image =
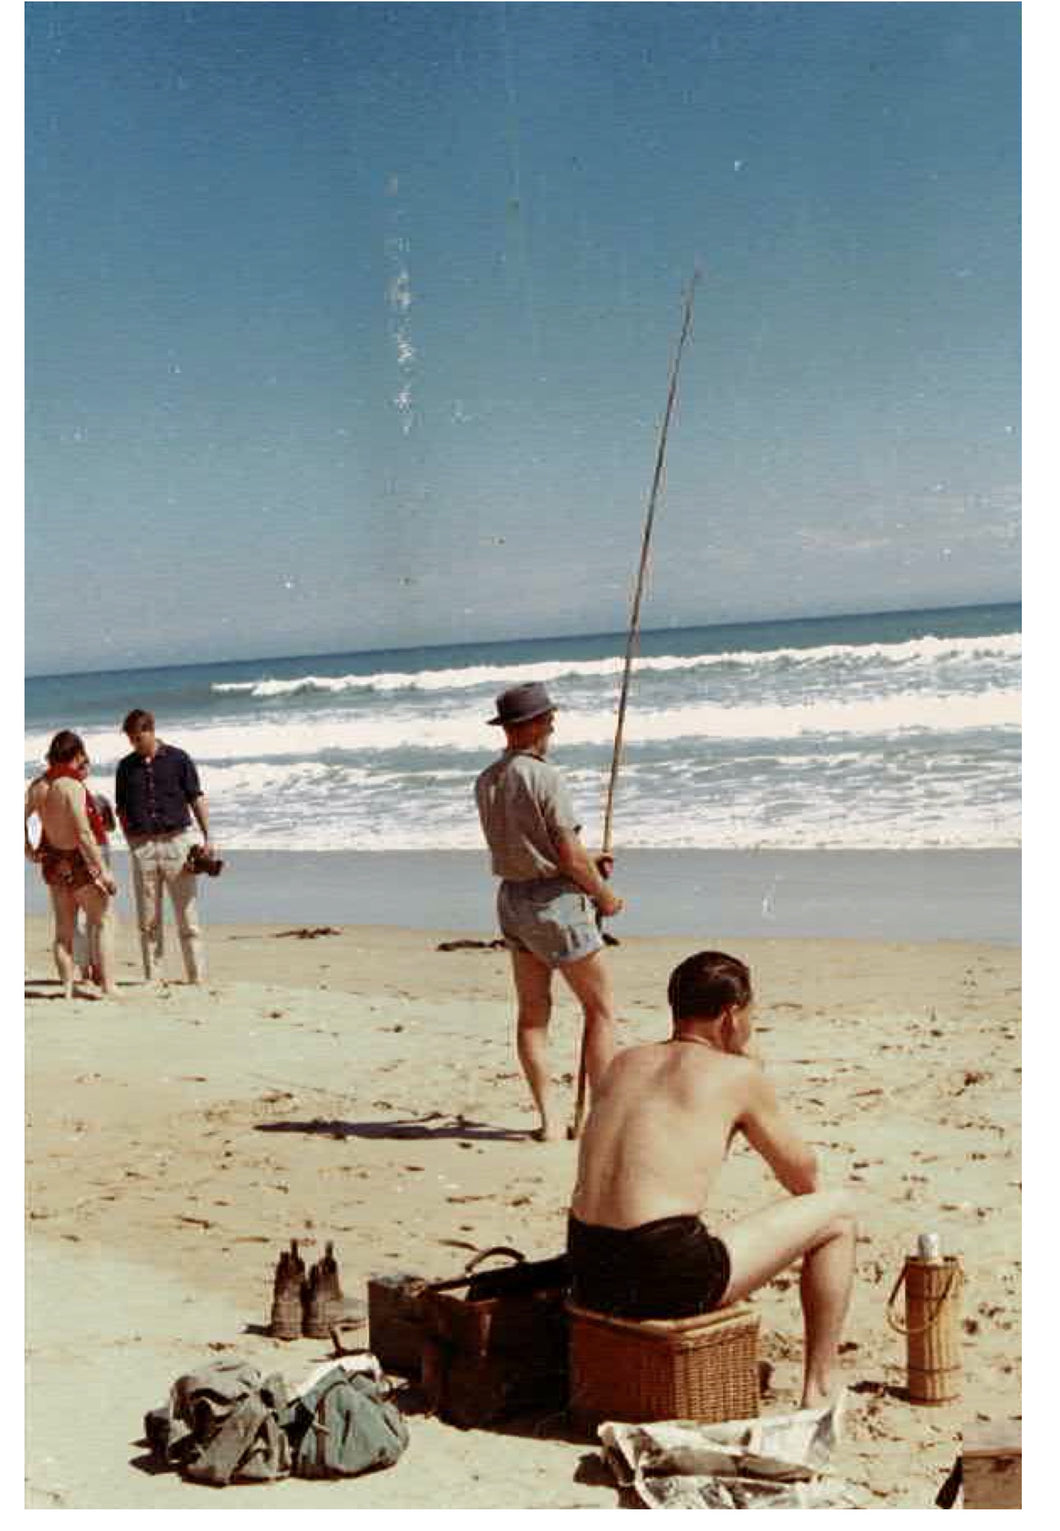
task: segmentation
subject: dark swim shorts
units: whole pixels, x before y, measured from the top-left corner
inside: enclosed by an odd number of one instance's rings
[[[64,850],[48,845],[40,850],[40,863],[43,880],[50,887],[58,887],[73,891],[92,884],[95,880],[91,869],[79,848]]]
[[[637,1319],[686,1317],[709,1312],[719,1305],[730,1279],[730,1258],[724,1242],[710,1233],[698,1217],[689,1215],[665,1217],[627,1230],[584,1224],[570,1214],[568,1221],[568,1251],[573,1272],[572,1296],[575,1303],[596,1312]]]

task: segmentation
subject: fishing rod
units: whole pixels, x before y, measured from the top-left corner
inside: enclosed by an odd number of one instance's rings
[[[691,327],[695,289],[700,273],[696,267],[691,280],[685,303],[681,330],[671,367],[665,413],[660,435],[642,541],[641,550],[629,627],[605,810],[601,854],[611,855],[614,800],[622,752],[624,729],[633,664],[639,636],[640,614],[658,493],[662,479],[668,434],[675,400],[682,352]]]
[[[701,275],[698,265],[693,272],[685,300],[680,333],[671,364],[665,410],[659,440],[642,538],[641,549],[630,618],[605,809],[600,858],[611,862],[614,802],[623,746],[625,721],[633,666],[639,635],[640,615],[657,501],[662,480],[668,435],[675,401],[682,354],[691,326],[696,285]],[[587,1086],[585,1040],[583,1036],[579,1068],[577,1099],[571,1137],[579,1138],[585,1113]]]

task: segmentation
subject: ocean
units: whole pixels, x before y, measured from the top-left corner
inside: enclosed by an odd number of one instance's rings
[[[613,826],[616,849],[764,851],[990,849],[1017,847],[1020,839],[1020,606],[993,606],[648,631],[642,635],[633,677]],[[67,726],[82,732],[92,759],[92,786],[112,796],[114,766],[127,747],[119,721],[133,705],[154,711],[160,735],[190,751],[199,767],[222,851],[468,851],[482,848],[470,787],[502,742],[488,722],[496,693],[519,680],[543,680],[559,706],[551,756],[564,771],[589,844],[599,843],[625,642],[623,633],[207,664],[32,678],[26,684],[25,771],[35,775],[52,732]]]

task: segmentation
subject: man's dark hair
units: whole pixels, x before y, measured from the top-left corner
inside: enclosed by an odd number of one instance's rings
[[[154,731],[155,725],[154,717],[150,712],[138,708],[130,711],[122,722],[122,732],[130,736],[144,730]]]
[[[62,730],[53,737],[47,751],[46,758],[50,765],[67,764],[81,754],[86,753],[83,742],[79,735],[69,730]]]
[[[668,997],[674,1021],[695,1018],[714,1019],[729,1007],[742,1009],[752,1002],[750,971],[746,964],[739,959],[718,951],[702,951],[687,958],[672,972],[668,986]]]

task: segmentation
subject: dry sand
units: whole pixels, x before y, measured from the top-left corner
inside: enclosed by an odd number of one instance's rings
[[[561,1249],[575,1149],[528,1141],[531,1114],[513,1055],[507,958],[495,950],[436,951],[446,934],[354,927],[309,941],[278,936],[282,927],[216,926],[208,932],[212,982],[199,991],[175,983],[151,992],[138,982],[122,931],[121,1000],[57,999],[44,919],[27,922],[28,1506],[79,1508],[615,1508],[618,1495],[589,1444],[527,1424],[470,1433],[415,1415],[409,1449],[394,1469],[341,1483],[288,1482],[210,1490],[149,1469],[140,1436],[143,1412],[163,1401],[172,1379],[212,1356],[242,1356],[295,1382],[330,1351],[327,1342],[274,1342],[265,1333],[275,1259],[287,1238],[334,1239],[347,1296],[362,1297],[370,1273],[399,1269],[436,1277],[456,1274],[473,1249],[506,1243],[543,1257]],[[820,1153],[827,1183],[856,1185],[864,1199],[858,1275],[846,1349],[847,1434],[833,1465],[879,1508],[930,1507],[968,1421],[1020,1419],[1019,951],[1005,946],[774,940],[732,944],[752,964],[758,988],[758,1042],[777,1084]],[[963,1398],[933,1410],[904,1401],[904,1341],[886,1325],[886,1299],[919,1230],[935,1229],[965,1264]],[[611,953],[624,1044],[665,1034],[664,979],[691,943],[629,938]],[[759,1294],[764,1356],[775,1365],[768,1412],[796,1406],[801,1352],[797,1283],[788,1273]],[[715,1221],[745,1213],[778,1194],[759,1161],[744,1148],[725,1167]],[[564,994],[552,1025],[554,1074],[570,1077],[577,1053],[576,1012]]]

